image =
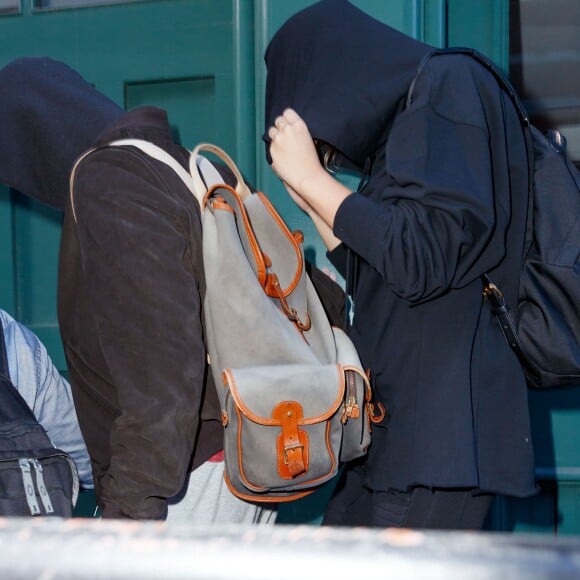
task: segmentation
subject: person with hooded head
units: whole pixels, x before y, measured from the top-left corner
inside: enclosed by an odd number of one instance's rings
[[[98,506],[103,518],[160,519],[198,523],[274,523],[276,511],[234,498],[223,482],[223,437],[219,404],[207,365],[202,326],[203,277],[200,210],[197,202],[174,170],[131,146],[110,147],[112,141],[131,138],[147,140],[166,150],[187,169],[190,153],[174,142],[165,110],[147,106],[126,112],[96,90],[68,65],[48,58],[22,58],[0,69],[0,181],[42,202],[64,211],[59,262],[58,317],[77,415],[91,459]],[[69,196],[69,178],[74,167],[73,177]]]
[[[112,101],[96,90],[75,71],[62,63],[49,58],[24,57],[16,59],[0,69],[0,182],[51,207],[62,211],[66,206],[69,188],[69,174],[77,157],[92,145],[95,138],[111,123],[122,116],[124,111]]]
[[[528,174],[524,136],[516,110],[493,76],[475,60],[459,54],[430,58],[415,81],[411,100],[406,98],[419,66],[432,49],[369,16],[345,0],[323,0],[293,15],[273,37],[264,56],[267,68],[265,124],[268,161],[300,208],[311,216],[329,250],[329,257],[345,277],[352,304],[350,334],[366,367],[370,368],[375,393],[386,409],[385,419],[374,427],[369,455],[361,462],[345,467],[325,513],[325,524],[462,529],[481,529],[496,494],[524,497],[535,493],[534,462],[525,377],[482,295],[482,276],[488,272],[515,304],[526,225]],[[363,176],[357,189],[346,185],[344,167]]]
[[[77,156],[92,143],[94,137],[124,112],[119,107],[89,86],[77,73],[62,64],[47,58],[19,58],[0,69],[0,182],[55,209],[63,211],[68,197],[68,174]],[[10,375],[14,384],[46,431],[54,445],[68,452],[76,462],[82,487],[89,489],[93,487],[91,464],[79,425],[69,384],[58,372],[44,346],[33,332],[0,309],[0,320],[3,324]]]

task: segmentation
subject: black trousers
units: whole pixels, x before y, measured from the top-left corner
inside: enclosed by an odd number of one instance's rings
[[[399,527],[422,529],[453,530],[481,530],[496,495],[477,493],[470,489],[431,488],[419,486],[407,491],[373,491],[364,486],[361,474],[355,469],[346,469],[327,508],[322,525],[340,526]]]

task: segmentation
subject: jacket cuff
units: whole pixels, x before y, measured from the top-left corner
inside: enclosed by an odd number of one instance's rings
[[[347,249],[343,243],[341,243],[335,249],[326,252],[326,256],[332,264],[343,277],[346,278],[347,258]]]
[[[377,247],[381,245],[378,232],[384,232],[384,214],[375,204],[359,193],[352,193],[340,205],[335,216],[333,230],[334,235],[338,238],[347,246],[370,263]]]

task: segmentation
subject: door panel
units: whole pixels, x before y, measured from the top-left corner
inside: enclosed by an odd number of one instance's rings
[[[253,147],[247,147],[254,139],[253,97],[253,56],[251,30],[253,7],[252,2],[225,0],[168,0],[161,2],[139,2],[61,10],[32,10],[27,3],[22,4],[22,14],[0,17],[0,67],[19,56],[45,55],[65,62],[77,70],[98,89],[127,109],[146,103],[166,108],[173,131],[185,146],[192,147],[200,140],[217,142],[235,157],[250,180],[255,180]],[[56,318],[56,284],[61,215],[5,188],[0,188],[0,265],[3,274],[0,278],[0,305],[33,329],[45,343],[59,369],[66,370]]]
[[[509,5],[507,0],[459,0],[447,0],[447,46],[467,46],[477,49],[491,58],[501,67],[507,70],[509,46],[508,38],[509,18]]]
[[[0,185],[0,307],[14,315],[16,314],[16,300],[13,263],[14,259],[13,229],[12,225],[13,221],[13,206],[11,202],[10,191],[8,188]]]
[[[56,303],[56,284],[58,261],[58,242],[60,234],[61,213],[19,194],[12,194],[14,242],[14,282],[17,299],[17,311],[18,319],[32,328],[44,344],[48,346],[58,369],[66,368],[60,345],[60,337],[55,319]]]
[[[217,120],[216,116],[215,77],[210,77],[194,79],[185,79],[174,81],[140,82],[133,82],[125,84],[125,108],[129,110],[138,106],[154,104],[170,112],[171,127],[175,137],[182,143],[191,146],[198,141],[217,142],[216,133]],[[192,113],[196,115],[192,120]]]

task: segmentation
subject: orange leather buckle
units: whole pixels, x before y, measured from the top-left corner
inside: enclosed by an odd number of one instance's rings
[[[280,422],[281,432],[278,436],[277,441],[278,472],[283,479],[292,479],[308,471],[308,437],[306,432],[298,427],[303,418],[303,410],[301,405],[294,401],[285,401],[278,404],[274,409],[272,413],[272,417]]]
[[[297,311],[289,305],[280,286],[279,279],[275,273],[269,273],[266,278],[264,289],[268,296],[278,299],[283,311],[290,321],[294,323],[300,331],[304,332],[310,330],[311,326],[311,320],[309,315],[307,312],[305,322],[300,319]]]

